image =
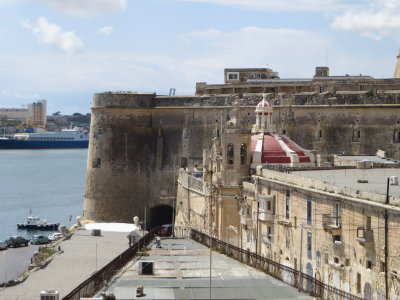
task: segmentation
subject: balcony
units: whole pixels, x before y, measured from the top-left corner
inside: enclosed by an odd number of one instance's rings
[[[273,222],[275,218],[275,216],[271,210],[265,210],[267,211],[260,210],[259,215],[259,220],[262,221]]]
[[[358,227],[357,230],[357,240],[360,244],[365,246],[369,246],[373,244],[373,230],[369,229],[365,229],[365,227]]]
[[[247,215],[240,215],[240,223],[243,225],[251,225],[252,223],[252,219]]]
[[[332,216],[329,214],[325,214],[321,217],[323,217],[323,221],[322,224],[324,229],[331,232],[334,235],[340,235],[341,229],[341,217],[339,216]]]
[[[288,227],[291,227],[292,225],[291,221],[288,219],[282,219],[284,220],[279,220],[276,222],[280,225]]]
[[[263,234],[262,237],[262,242],[266,245],[271,245],[272,241],[273,243],[272,238],[272,234]]]

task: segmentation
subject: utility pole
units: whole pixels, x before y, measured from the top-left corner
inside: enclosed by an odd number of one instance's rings
[[[301,289],[302,279],[301,281],[302,271],[302,260],[303,244],[303,222],[301,225],[301,236],[300,251],[300,255],[299,270],[298,287],[299,292]]]
[[[385,212],[385,236],[384,243],[385,243],[384,247],[385,267],[385,290],[386,296],[385,296],[387,300],[389,299],[388,280],[388,211],[386,207]],[[386,204],[389,204],[389,189],[390,179],[388,176],[387,181],[386,201]]]
[[[256,219],[257,217],[256,222],[256,248],[255,250],[256,256],[257,258],[258,252],[259,236],[259,201],[260,201],[258,198],[257,205],[257,212]]]
[[[210,240],[209,253],[209,298],[211,300],[212,298],[212,218],[212,211],[213,191],[213,184],[212,180],[213,174],[213,164],[211,163],[210,183],[210,194],[209,203],[210,209],[209,218],[209,236]]]

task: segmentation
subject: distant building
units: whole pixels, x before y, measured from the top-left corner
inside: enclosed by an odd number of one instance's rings
[[[46,123],[47,107],[47,100],[40,100],[30,104],[17,107],[0,107],[0,121],[10,120],[14,120],[19,121],[30,127],[45,127]]]
[[[292,96],[299,93],[317,93],[347,91],[369,91],[374,92],[380,90],[400,90],[400,82],[398,79],[400,76],[399,61],[396,67],[395,75],[393,79],[376,79],[370,76],[361,74],[355,75],[351,75],[347,74],[339,76],[332,76],[329,72],[329,67],[325,66],[319,66],[315,68],[315,75],[311,78],[286,78],[282,79],[278,76],[278,72],[265,68],[232,68],[224,70],[224,84],[209,84],[206,82],[196,82],[196,95],[246,94],[271,93],[275,98],[280,95],[285,97]]]

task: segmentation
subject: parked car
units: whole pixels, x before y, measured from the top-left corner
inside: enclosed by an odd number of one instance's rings
[[[6,250],[8,247],[7,243],[4,241],[0,240],[0,250]]]
[[[59,232],[55,232],[57,233],[54,233],[47,238],[51,241],[54,241],[61,237],[63,235]]]
[[[31,244],[46,244],[50,242],[49,238],[45,236],[41,235],[34,235],[30,240]]]
[[[158,235],[164,237],[168,237],[172,235],[173,231],[173,225],[171,224],[164,224],[166,225],[162,225],[160,229],[158,231]]]
[[[28,240],[20,236],[12,236],[7,240],[5,242],[8,247],[13,247],[28,246],[29,242]]]

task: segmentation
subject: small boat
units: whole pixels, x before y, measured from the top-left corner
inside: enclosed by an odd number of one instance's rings
[[[33,216],[29,216],[25,222],[19,223],[17,225],[18,229],[30,229],[49,230],[57,230],[59,225],[59,223],[49,223],[44,219],[40,219],[39,217]]]

